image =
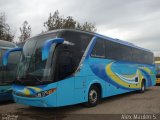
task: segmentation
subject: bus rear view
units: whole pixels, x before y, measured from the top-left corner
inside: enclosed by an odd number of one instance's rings
[[[22,50],[22,54],[21,59],[19,63],[17,73],[17,77],[13,85],[13,94],[15,102],[31,106],[44,107],[57,107],[82,103],[89,107],[96,106],[100,100],[105,97],[116,95],[133,91],[141,91],[142,94],[148,87],[155,85],[155,68],[153,60],[153,53],[150,51],[136,46],[127,42],[107,37],[94,33],[87,32],[75,30],[61,29],[42,34],[29,39],[25,44]]]

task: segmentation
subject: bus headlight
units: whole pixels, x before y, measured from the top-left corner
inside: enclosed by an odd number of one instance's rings
[[[56,88],[52,88],[52,89],[41,92],[38,93],[34,96],[39,97],[44,97],[49,95],[56,91]]]

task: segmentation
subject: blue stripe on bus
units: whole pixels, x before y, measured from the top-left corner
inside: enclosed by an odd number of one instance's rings
[[[93,48],[95,45],[97,37],[95,36],[94,38],[93,36],[92,43],[86,56],[86,59],[88,59],[91,53]]]

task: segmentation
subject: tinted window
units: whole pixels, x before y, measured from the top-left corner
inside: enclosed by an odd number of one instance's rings
[[[75,52],[75,55],[82,56],[84,53],[86,48],[91,40],[93,36],[85,33],[76,32],[70,31],[66,31],[62,33],[61,37],[64,38],[66,39],[64,40],[74,43],[73,47],[72,45],[72,49],[75,50],[72,52]]]
[[[93,49],[92,54],[92,56],[98,57],[100,56],[104,56],[104,47],[105,49],[105,57],[108,59],[120,60],[125,61],[140,63],[149,64],[153,64],[153,53],[146,51],[136,48],[135,48],[125,45],[115,42],[108,40],[106,40],[98,38],[95,46]],[[105,48],[104,46],[105,44]]]
[[[2,66],[2,62],[3,54],[8,50],[1,49],[0,50],[0,66]]]
[[[81,59],[87,47],[93,36],[88,34],[77,32],[66,31],[62,33],[61,37],[65,39],[65,41],[68,41],[74,43],[74,45],[72,45],[68,46],[68,47],[67,49],[72,52],[75,64],[75,68],[78,66]]]
[[[53,34],[49,34],[36,37],[35,38],[37,41],[36,46],[33,46],[35,50],[34,56],[32,56],[32,63],[30,63],[30,70],[28,71],[32,71],[32,72],[37,70],[41,69],[41,70],[45,68],[47,60],[43,60],[42,62],[42,47],[45,41],[51,39],[55,38],[57,35],[56,33],[51,33]],[[40,73],[44,71],[42,71],[38,73],[37,71],[37,76],[39,74],[40,77],[43,73]]]
[[[123,59],[122,58],[122,50],[121,52],[122,47],[119,43],[115,43],[110,41],[109,47],[110,46],[109,48],[111,49],[107,51],[110,52],[111,52],[111,57],[109,58],[119,60]]]
[[[15,52],[10,53],[9,57],[8,58],[8,63],[6,67],[6,71],[4,73],[5,81],[10,81],[11,83],[14,79],[15,81],[16,76],[17,66],[18,65],[21,54],[21,52],[19,51]]]
[[[73,59],[74,60],[72,52],[66,49],[65,50],[65,45],[63,46],[64,45],[59,45],[57,51],[56,49],[55,56],[56,56],[55,59],[56,61],[54,62],[58,63],[56,65],[55,78],[56,82],[58,80],[66,79],[65,78],[71,75],[74,71],[74,63]]]
[[[4,83],[5,82],[10,83],[14,80],[16,76],[14,75],[16,75],[17,65],[18,64],[21,53],[22,52],[11,52],[8,58],[8,62],[7,66],[3,67],[5,66],[2,66],[2,56],[1,59],[0,76],[0,82]],[[1,50],[1,55],[3,55],[6,51],[7,50]]]
[[[68,41],[74,44],[72,45],[59,44],[56,48],[55,54],[56,54],[54,59],[56,59],[56,64],[55,62],[56,69],[55,78],[56,80],[60,80],[65,78],[73,73],[74,73],[78,66],[87,47],[93,36],[94,35],[92,35],[85,33],[70,31],[64,31],[60,36],[60,37],[65,39],[65,41]]]
[[[105,54],[106,58],[111,59],[113,59],[112,54],[113,53],[112,50],[112,46],[111,48],[112,42],[107,40],[105,42]]]
[[[108,40],[107,39],[105,43],[106,45],[106,58],[111,59],[119,60],[130,61],[132,60],[132,48],[128,46],[122,45],[124,44],[116,43]]]
[[[122,59],[120,60],[128,61],[132,61],[132,47],[127,46],[123,45],[120,45],[123,47],[121,48],[122,54]]]
[[[42,47],[45,41],[51,39],[53,39],[57,37],[57,33],[49,33],[51,34],[47,34],[38,36],[32,38],[26,42],[23,48],[22,55],[19,65],[18,64],[17,78],[21,80],[24,80],[28,85],[32,83],[30,82],[31,80],[33,85],[34,80],[39,79],[38,80],[38,81],[45,80],[47,81],[50,74],[50,66],[48,67],[46,66],[47,62],[48,59],[44,60],[42,60]],[[33,80],[33,76],[36,76],[36,79],[34,78]]]
[[[96,43],[92,51],[91,55],[92,57],[96,57],[105,58],[105,40],[103,39],[98,38],[96,41]]]
[[[132,61],[135,62],[149,64],[153,64],[154,60],[153,57],[153,53],[147,51],[141,50],[137,48],[133,48],[132,50],[132,54],[133,58],[132,56]]]
[[[0,49],[0,83],[4,81],[4,75],[5,69],[4,71],[2,61],[3,55],[7,50],[1,49]]]

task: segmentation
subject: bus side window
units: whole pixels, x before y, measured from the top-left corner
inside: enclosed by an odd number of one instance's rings
[[[96,43],[92,51],[91,56],[94,57],[101,58],[105,58],[105,40],[104,40],[100,38],[99,37],[96,41]]]

